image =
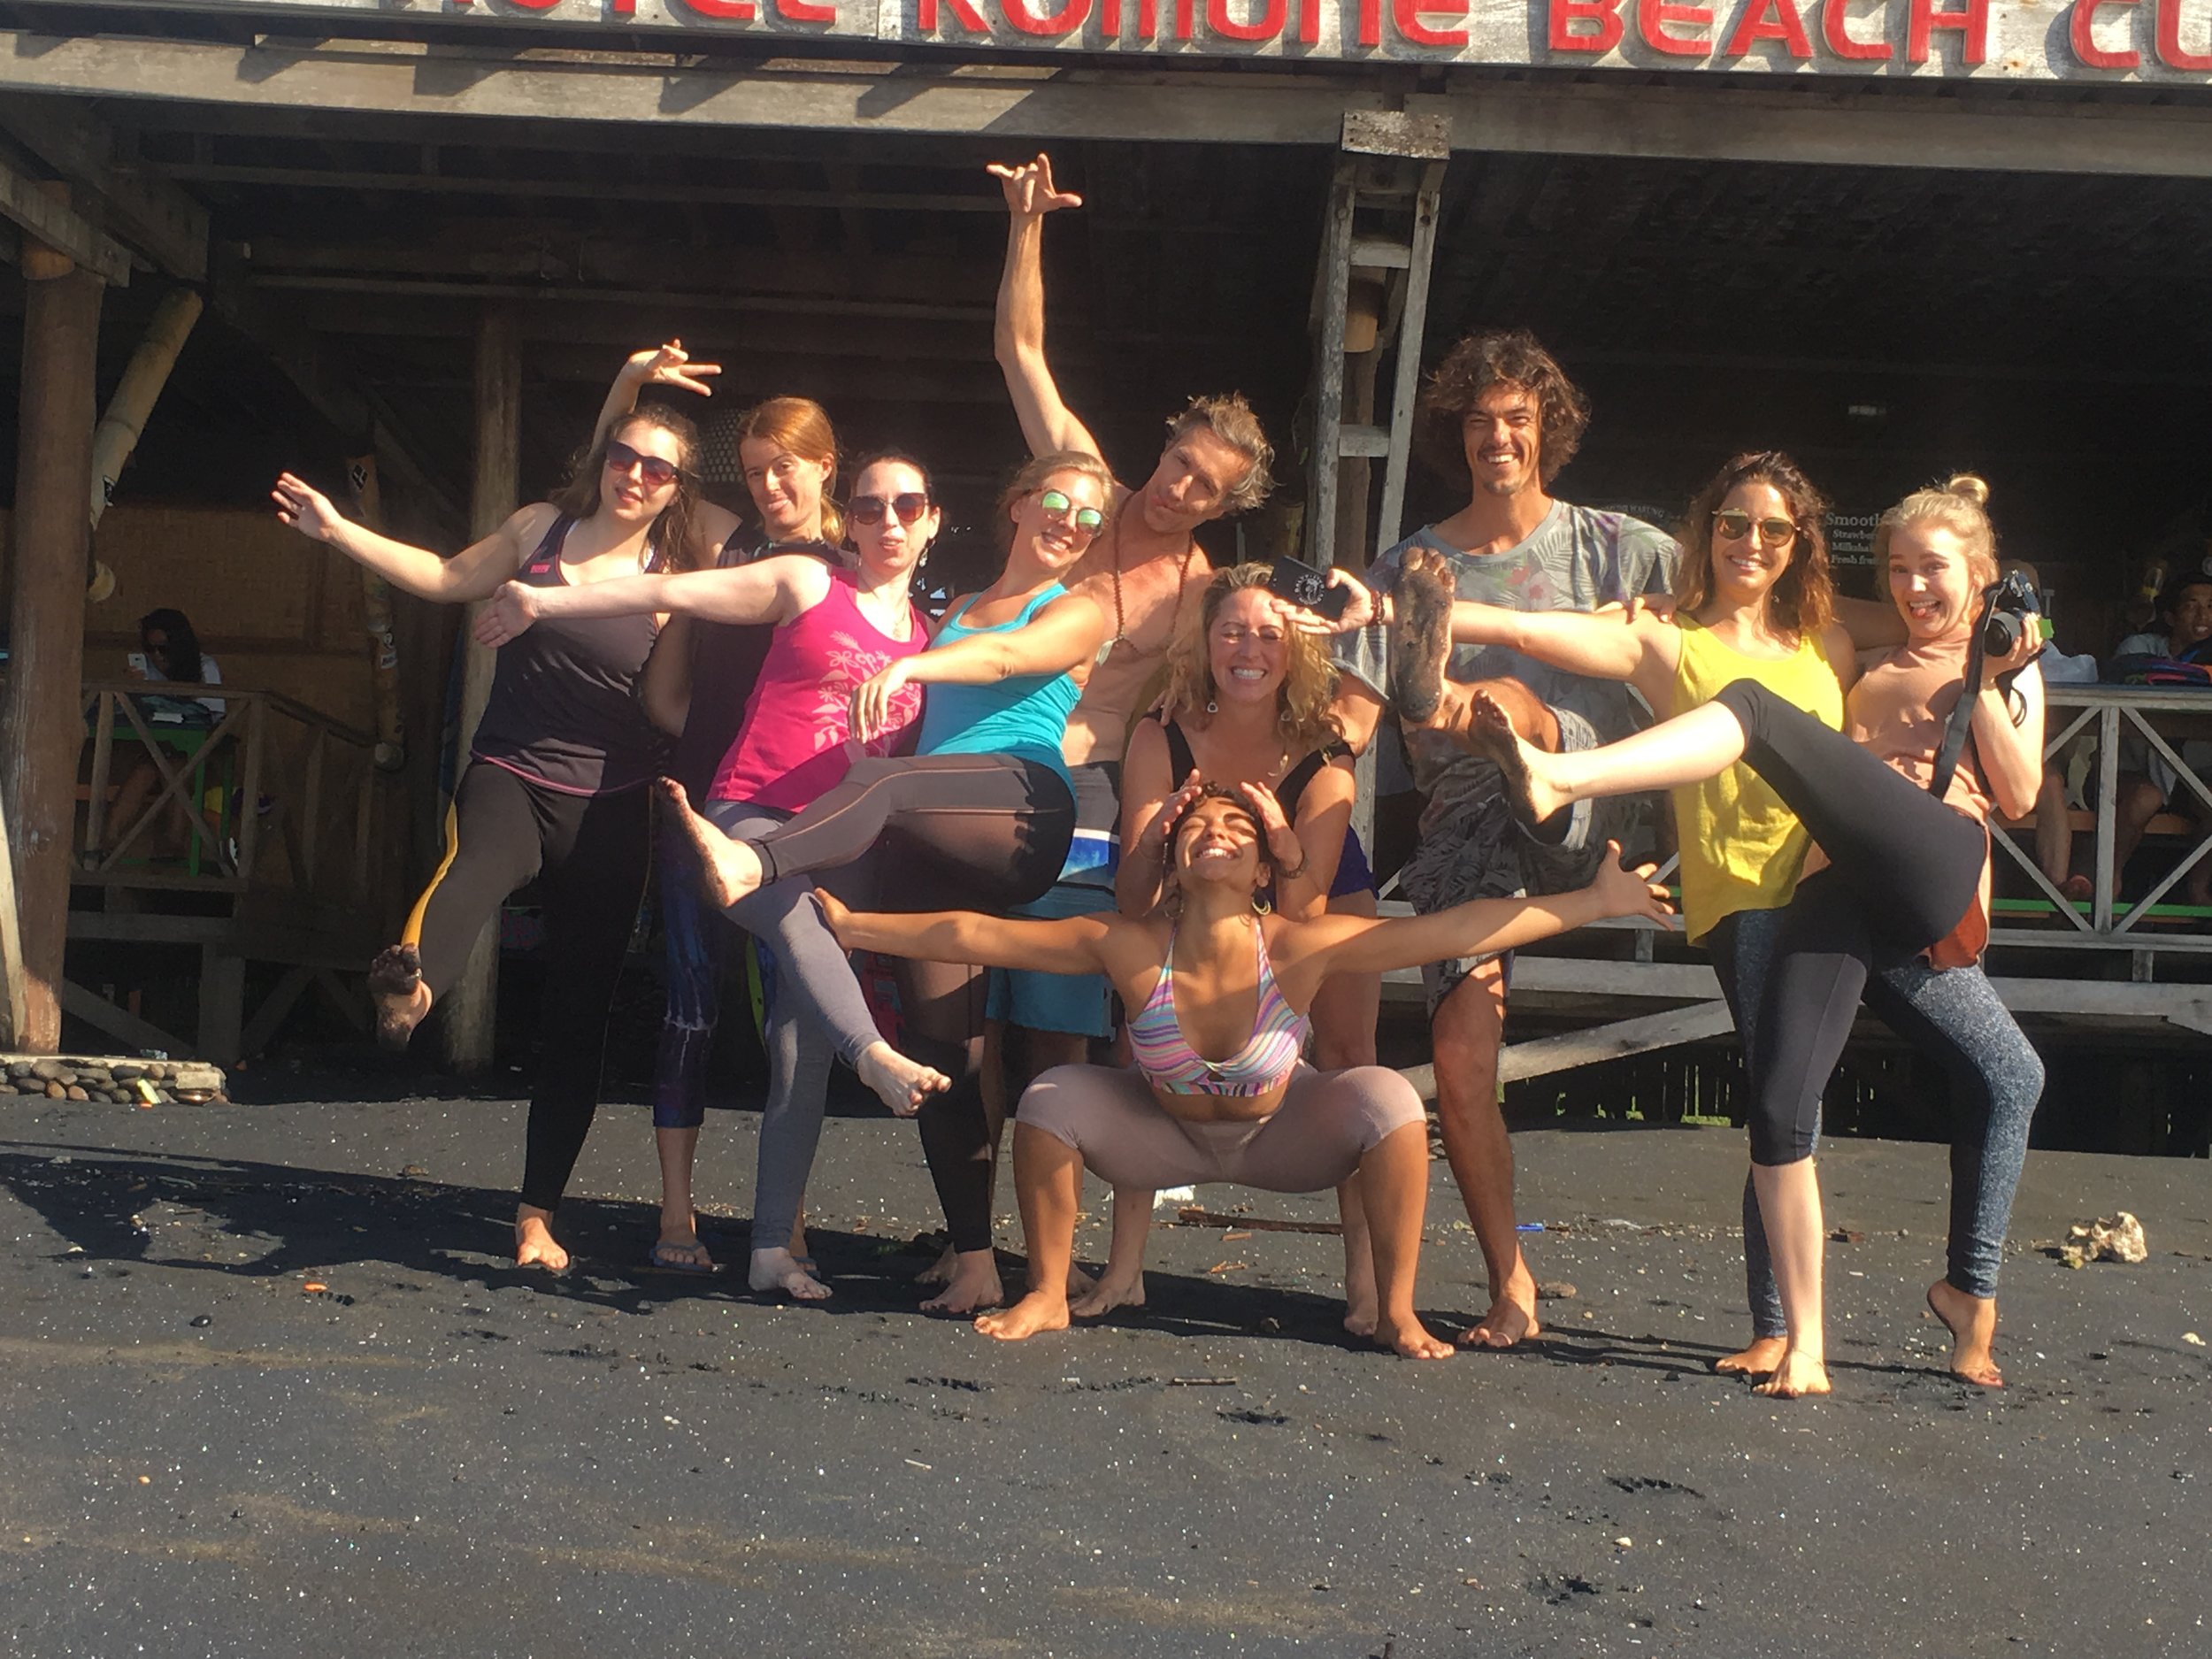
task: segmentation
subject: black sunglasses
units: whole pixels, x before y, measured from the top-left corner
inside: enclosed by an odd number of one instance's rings
[[[1753,518],[1752,515],[1740,510],[1731,509],[1717,512],[1713,518],[1713,527],[1724,538],[1733,541],[1747,539],[1755,527],[1766,546],[1779,548],[1792,543],[1798,533],[1798,526],[1790,520],[1776,518]]]
[[[634,468],[649,487],[660,488],[680,477],[680,469],[676,464],[662,457],[643,454],[621,441],[611,440],[607,444],[606,465],[619,474],[627,474]]]
[[[887,511],[895,515],[901,525],[910,526],[928,511],[932,503],[926,493],[906,492],[889,498],[871,495],[854,495],[849,503],[848,515],[851,522],[860,526],[873,526],[883,521]]]

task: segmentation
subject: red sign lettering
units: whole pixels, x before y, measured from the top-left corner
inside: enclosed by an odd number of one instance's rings
[[[1822,17],[1823,41],[1832,52],[1844,58],[1864,61],[1886,61],[1893,57],[1893,48],[1886,41],[1863,42],[1855,40],[1847,33],[1845,26],[1847,20],[1847,0],[1824,0]]]
[[[2085,65],[2101,69],[2131,70],[2139,66],[2140,55],[2132,50],[2108,51],[2097,45],[2092,31],[2097,11],[2107,5],[2135,5],[2139,0],[2076,0],[2069,19],[2070,41],[2075,54]]]
[[[1230,12],[1230,0],[1207,0],[1207,20],[1210,30],[1227,39],[1250,42],[1262,42],[1279,37],[1286,26],[1286,0],[1262,0],[1259,18],[1250,23],[1240,22]]]
[[[2157,0],[2155,18],[2155,50],[2159,60],[2167,67],[2195,73],[2212,73],[2212,53],[2195,53],[2184,50],[2180,38],[2181,0]]]
[[[837,19],[835,5],[828,4],[815,4],[809,0],[774,0],[774,9],[779,17],[788,21],[803,23],[835,23]]]
[[[1667,55],[1697,58],[1709,57],[1713,47],[1709,38],[1678,36],[1666,32],[1669,24],[1683,24],[1709,28],[1713,14],[1709,7],[1683,4],[1672,0],[1637,0],[1637,19],[1639,33],[1645,43],[1655,50]]]
[[[1425,15],[1465,19],[1470,0],[1393,0],[1394,18],[1399,33],[1409,42],[1424,46],[1451,47],[1464,45],[1469,38],[1465,28],[1432,29],[1421,19]]]
[[[1295,38],[1300,43],[1311,44],[1317,42],[1319,34],[1319,0],[1301,0]]]
[[[754,0],[683,0],[690,9],[708,17],[728,21],[749,22],[755,21],[758,14]],[[928,13],[933,14],[935,0],[921,0]],[[953,0],[957,5],[961,0]],[[923,27],[931,27],[926,21]]]
[[[987,35],[990,31],[989,25],[968,0],[942,0],[952,14],[955,25],[965,32]],[[923,31],[935,31],[940,27],[939,9],[940,0],[918,0],[917,27]],[[749,17],[751,11],[750,0],[739,0],[745,7]],[[703,0],[687,0],[688,4],[700,4]]]
[[[1778,40],[1785,42],[1792,58],[1810,59],[1813,50],[1793,0],[1751,0],[1724,50],[1724,55],[1732,58],[1745,57],[1754,42],[1762,40]]]
[[[1052,36],[1068,34],[1079,27],[1088,16],[1091,0],[1066,0],[1058,12],[1043,16],[1031,11],[1029,0],[1002,0],[1002,9],[1008,21],[1019,32],[1038,36]],[[777,0],[777,4],[796,4],[798,0]],[[833,16],[833,8],[824,7],[827,11]]]
[[[1548,46],[1553,50],[1601,55],[1614,50],[1624,38],[1624,24],[1618,13],[1619,0],[1551,0],[1548,15]],[[1577,24],[1595,24],[1594,32],[1578,32]]]
[[[1964,35],[1961,61],[1967,65],[1979,65],[1986,60],[1987,0],[1968,0],[1964,12],[1936,11],[1937,0],[1911,0],[1908,36],[1908,61],[1915,63],[1927,62],[1931,54],[1931,35],[1936,29],[1956,31]]]

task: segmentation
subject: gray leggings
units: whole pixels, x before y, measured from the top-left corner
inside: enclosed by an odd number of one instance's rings
[[[765,1023],[771,1081],[761,1119],[752,1237],[755,1248],[783,1248],[792,1232],[819,1141],[833,1061],[840,1056],[851,1065],[879,1033],[845,953],[822,921],[808,878],[795,876],[765,885],[722,912],[774,951],[777,967]],[[779,826],[788,815],[749,803],[715,801],[702,814],[731,839],[746,839]]]
[[[1952,1081],[1955,1122],[1950,1156],[1952,1179],[1947,1279],[1956,1288],[1976,1297],[1994,1297],[2011,1205],[2024,1166],[2032,1118],[2045,1083],[2043,1064],[1978,965],[1937,972],[1916,957],[1875,972],[1863,990],[1865,1003],[1896,1033],[1942,1063]],[[1720,923],[1705,939],[1749,1059],[1758,988],[1767,982],[1780,911],[1740,911]],[[1755,1187],[1747,1176],[1742,1202],[1747,1295],[1757,1337],[1784,1336],[1787,1332]]]

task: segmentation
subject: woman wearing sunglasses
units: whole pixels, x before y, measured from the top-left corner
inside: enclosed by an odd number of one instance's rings
[[[1169,832],[1168,900],[1142,918],[1109,913],[1053,920],[1007,919],[963,911],[929,915],[850,913],[825,895],[832,926],[847,946],[1038,972],[1110,976],[1127,1007],[1133,1068],[1068,1064],[1048,1071],[1022,1096],[1015,1133],[1016,1182],[1029,1255],[1029,1293],[1010,1310],[976,1321],[983,1333],[1009,1341],[1068,1326],[1074,1228],[1086,1167],[1122,1192],[1210,1180],[1286,1192],[1322,1191],[1358,1176],[1368,1202],[1380,1303],[1374,1340],[1406,1357],[1435,1359],[1453,1353],[1421,1324],[1412,1300],[1429,1171],[1422,1102],[1402,1076],[1375,1065],[1319,1072],[1301,1060],[1313,995],[1330,974],[1376,973],[1471,949],[1508,949],[1607,916],[1668,914],[1663,895],[1609,857],[1589,887],[1553,897],[1476,901],[1425,917],[1386,920],[1322,914],[1303,921],[1269,912],[1264,892],[1274,877],[1268,841],[1249,795],[1210,783],[1193,792]]]
[[[595,1116],[609,1010],[645,882],[649,856],[650,794],[660,741],[636,703],[636,683],[655,643],[659,618],[651,614],[575,622],[541,632],[520,651],[503,654],[448,818],[446,858],[411,911],[400,942],[379,955],[369,973],[380,1041],[399,1048],[455,979],[483,929],[509,895],[534,879],[543,887],[549,973],[540,1008],[542,1034],[516,1232],[517,1263],[565,1270],[569,1257],[549,1227]],[[626,416],[595,444],[577,475],[554,500],[524,507],[491,535],[448,558],[349,523],[322,494],[288,472],[272,492],[280,519],[420,597],[457,603],[487,597],[509,580],[549,593],[682,564],[695,494],[695,432],[681,416],[654,408]]]
[[[1996,1272],[2043,1069],[1977,962],[1986,931],[1988,810],[2023,811],[2041,781],[2042,702],[2034,636],[1987,665],[1968,742],[1943,799],[1928,791],[1995,557],[1983,483],[1966,475],[1908,497],[1882,517],[1875,543],[1907,641],[1856,672],[1845,639],[1816,625],[1826,606],[1823,502],[1785,457],[1738,457],[1701,498],[1686,531],[1684,608],[1677,624],[1639,618],[1462,616],[1455,606],[1453,633],[1470,626],[1576,671],[1624,677],[1676,718],[1624,742],[1574,757],[1545,756],[1512,742],[1478,701],[1468,734],[1493,753],[1536,821],[1567,796],[1672,786],[1681,835],[1686,921],[1713,949],[1753,1078],[1753,1169],[1744,1210],[1754,1342],[1719,1367],[1770,1377],[1760,1391],[1782,1395],[1828,1392],[1822,1310],[1822,1211],[1813,1166],[1820,1097],[1861,1000],[1945,1066],[1957,1089],[1948,1267],[1926,1300],[1954,1336],[1951,1372],[1984,1386],[2002,1382],[1993,1357]],[[1801,657],[1817,630],[1831,680]]]
[[[863,464],[846,513],[858,566],[835,570],[816,557],[786,551],[712,571],[632,578],[581,589],[549,590],[510,583],[486,608],[476,626],[481,642],[503,648],[541,622],[664,611],[698,625],[703,643],[757,627],[770,640],[731,740],[696,787],[703,817],[724,836],[769,832],[842,780],[855,758],[894,753],[921,710],[918,689],[895,699],[885,725],[864,743],[853,741],[848,715],[854,689],[879,669],[928,645],[928,623],[908,598],[913,572],[941,525],[926,471],[910,457],[884,454]],[[910,1115],[945,1079],[899,1054],[879,1035],[859,987],[807,897],[811,883],[797,877],[764,886],[726,913],[795,968],[778,980],[771,1032],[772,1086],[763,1110],[749,1279],[753,1288],[816,1301],[830,1293],[789,1247],[821,1129],[830,1060],[841,1056],[893,1110]],[[687,1210],[698,1115],[684,1125],[661,1125],[664,1194],[672,1187]],[[687,842],[664,870],[668,887],[703,913],[701,927],[723,926],[705,906]]]

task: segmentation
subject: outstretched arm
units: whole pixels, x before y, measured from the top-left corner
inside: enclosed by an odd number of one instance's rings
[[[1654,708],[1664,707],[1680,657],[1680,630],[1642,612],[1521,611],[1467,601],[1455,601],[1452,612],[1452,637],[1456,643],[1502,645],[1540,661],[1584,676],[1630,682]]]
[[[869,949],[910,960],[945,962],[1073,975],[1106,972],[1102,949],[1111,929],[1131,925],[1106,914],[1052,920],[1006,918],[972,912],[880,913],[851,911],[827,893],[817,890],[816,896],[829,926],[845,949]]]
[[[1430,915],[1376,919],[1333,914],[1284,928],[1278,959],[1302,987],[1315,987],[1330,974],[1386,972],[1456,957],[1510,950],[1609,917],[1639,915],[1663,921],[1672,913],[1664,890],[1650,884],[1651,865],[1632,872],[1620,867],[1618,843],[1609,842],[1609,857],[1590,886],[1570,893],[1519,899],[1474,900]]]
[[[1046,676],[1066,672],[1092,662],[1109,632],[1104,612],[1086,595],[1068,594],[1048,603],[1025,626],[1010,633],[983,633],[892,662],[854,690],[851,720],[854,733],[865,741],[889,726],[893,698],[906,686],[936,684],[990,685],[1018,676]]]
[[[347,519],[326,497],[294,474],[281,473],[272,493],[280,520],[313,540],[328,544],[409,594],[435,601],[457,603],[487,597],[518,568],[553,510],[540,503],[519,510],[493,534],[448,558],[426,549],[402,542]]]
[[[1909,636],[1902,617],[1893,603],[1838,595],[1834,600],[1835,618],[1846,629],[1855,648],[1860,650],[1886,649],[1907,644]]]
[[[741,565],[672,574],[647,574],[576,586],[538,588],[511,582],[503,587],[476,622],[475,635],[480,642],[498,647],[517,636],[541,618],[589,618],[673,613],[729,624],[780,624],[820,601],[829,577],[820,561],[806,556],[780,556]]]
[[[1032,454],[1041,456],[1064,449],[1099,455],[1097,440],[1064,403],[1045,355],[1045,306],[1041,262],[1041,224],[1048,212],[1081,205],[1081,196],[1055,188],[1048,156],[1040,153],[1033,161],[1011,166],[994,164],[987,170],[1001,180],[1010,214],[1008,248],[997,298],[995,327],[995,351]]]

